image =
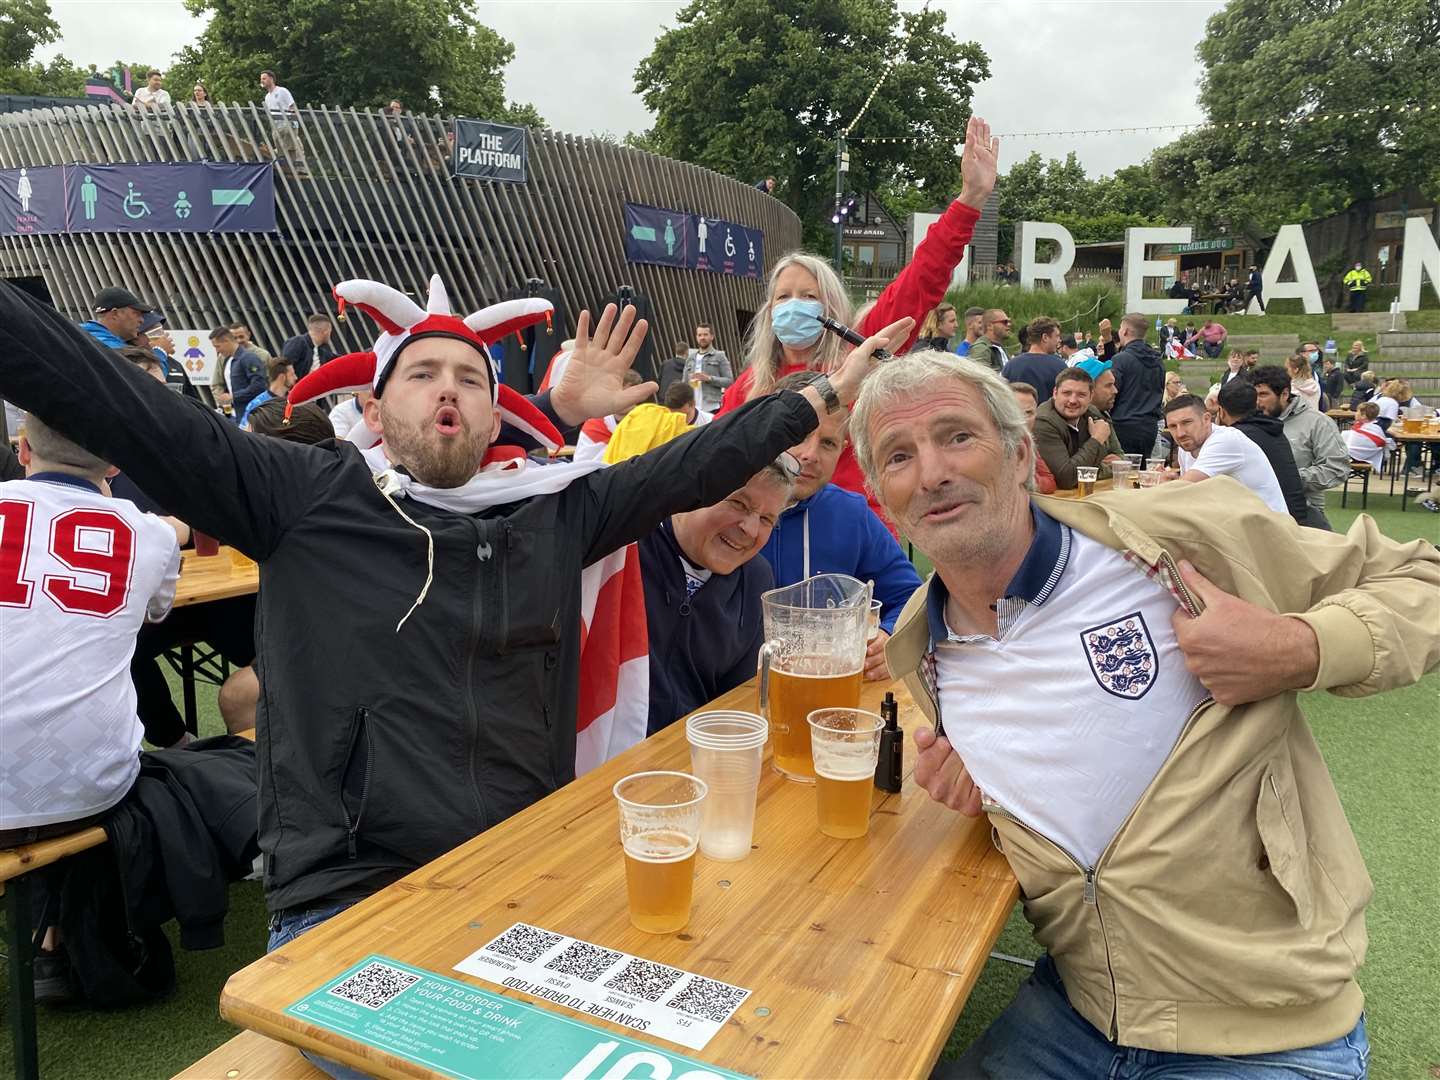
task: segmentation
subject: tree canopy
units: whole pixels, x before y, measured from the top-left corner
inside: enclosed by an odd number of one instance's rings
[[[302,106],[309,103],[375,108],[395,97],[416,111],[438,111],[539,125],[544,122],[530,105],[506,104],[502,71],[514,54],[513,44],[477,21],[467,0],[278,0],[184,0],[191,14],[209,17],[198,43],[179,52],[166,80],[176,86],[204,80],[214,101],[253,100],[260,98],[259,72],[271,68]]]
[[[959,183],[958,143],[962,140],[975,84],[989,76],[988,58],[977,43],[960,41],[946,32],[943,11],[901,12],[895,0],[693,0],[657,38],[653,50],[636,68],[635,87],[656,117],[655,126],[631,142],[749,181],[776,175],[781,196],[800,216],[812,243],[829,231],[835,179],[835,139],[860,110],[889,60],[895,62],[851,137],[849,188],[864,191],[898,179],[924,188],[936,203],[953,198]],[[855,141],[865,136],[918,136],[911,143],[868,143]]]
[[[47,64],[32,59],[37,48],[59,41],[59,27],[53,18],[48,0],[0,0],[0,93],[43,96],[78,96],[82,91],[84,74],[61,55]]]

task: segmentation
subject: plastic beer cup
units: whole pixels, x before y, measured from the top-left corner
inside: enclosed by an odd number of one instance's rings
[[[820,832],[835,838],[850,839],[864,836],[868,829],[881,731],[885,721],[875,713],[857,709],[822,709],[811,712],[807,718],[812,740],[812,751],[816,775],[817,812]]]
[[[683,929],[689,920],[692,901],[695,857],[700,837],[702,806],[708,790],[704,781],[685,773],[661,771],[633,774],[617,782],[612,790],[619,806],[620,831],[624,855],[631,925],[647,933],[669,933]]]
[[[690,716],[685,723],[693,771],[707,786],[708,794],[703,803],[699,850],[707,858],[722,861],[735,861],[746,858],[751,850],[756,802],[764,748],[768,735],[768,724],[763,718],[749,713],[734,711],[711,711]]]

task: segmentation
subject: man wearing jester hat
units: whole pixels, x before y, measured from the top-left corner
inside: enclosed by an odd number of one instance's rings
[[[257,730],[264,879],[275,945],[409,872],[562,786],[574,775],[582,568],[653,531],[668,516],[718,502],[814,429],[823,413],[852,403],[876,346],[902,342],[912,320],[886,327],[821,384],[757,399],[724,418],[621,465],[534,463],[519,446],[498,445],[502,428],[542,447],[560,444],[555,422],[568,426],[619,411],[652,394],[655,384],[621,385],[648,329],[631,308],[578,319],[573,357],[554,392],[531,401],[500,385],[486,345],[548,315],[548,302],[526,298],[457,318],[437,277],[426,309],[384,284],[349,280],[334,289],[337,299],[372,316],[382,331],[372,351],[338,358],[306,376],[289,394],[294,404],[348,387],[374,390],[349,438],[310,446],[252,435],[165,388],[35,300],[0,284],[0,394],[119,468],[166,509],[260,562],[256,664],[263,688]]]

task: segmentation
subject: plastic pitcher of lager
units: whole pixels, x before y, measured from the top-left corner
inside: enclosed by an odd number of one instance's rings
[[[789,779],[813,784],[815,777],[807,715],[819,708],[854,708],[858,706],[867,642],[871,595],[869,585],[845,574],[821,574],[762,595],[765,642],[759,656],[760,707],[772,734],[775,767]]]

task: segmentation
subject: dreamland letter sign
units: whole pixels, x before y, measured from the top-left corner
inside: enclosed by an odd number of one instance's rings
[[[1125,285],[1126,311],[1161,315],[1180,314],[1186,303],[1182,300],[1143,297],[1144,278],[1171,276],[1175,263],[1146,258],[1147,246],[1165,244],[1185,246],[1192,243],[1192,228],[1186,226],[1131,228],[1126,229],[1122,278]],[[1302,225],[1292,224],[1280,228],[1262,271],[1265,299],[1300,298],[1305,314],[1325,314],[1321,296]],[[1036,280],[1047,280],[1056,291],[1064,291],[1064,274],[1074,259],[1074,241],[1069,231],[1057,223],[1023,222],[1016,226],[1016,248],[1022,287],[1032,288]],[[1440,298],[1440,245],[1425,215],[1406,218],[1399,292],[1399,311],[1418,311],[1424,278]],[[1055,241],[1060,251],[1056,259],[1046,264],[1036,261],[1036,248],[1040,239]],[[963,262],[951,287],[956,287],[968,280],[968,266]],[[1288,268],[1293,280],[1280,280]]]

